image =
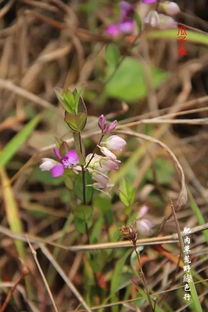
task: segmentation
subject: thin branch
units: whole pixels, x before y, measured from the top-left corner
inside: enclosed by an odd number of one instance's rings
[[[33,257],[35,261],[41,276],[43,280],[45,286],[50,298],[55,311],[55,312],[59,312],[59,311],[57,307],[52,294],[49,286],[44,274],[37,258],[37,255],[35,250],[31,244],[28,237],[27,238],[28,244],[32,253]]]
[[[185,176],[183,170],[183,169],[177,158],[170,148],[165,144],[159,140],[153,137],[149,136],[129,130],[117,130],[116,133],[121,133],[121,134],[133,136],[138,138],[144,140],[154,143],[158,144],[159,145],[167,151],[171,158],[176,168],[179,175],[180,182],[181,186],[178,196],[178,197],[175,203],[176,207],[180,207],[186,204],[187,200],[187,193],[185,181]]]
[[[39,245],[43,253],[51,263],[62,278],[65,282],[66,284],[72,292],[77,298],[86,310],[86,311],[91,312],[91,310],[90,308],[84,300],[80,293],[78,291],[69,279],[58,263],[54,258],[47,248],[42,244]]]
[[[96,244],[82,245],[68,246],[60,244],[55,243],[46,239],[41,238],[37,236],[31,235],[26,233],[22,234],[17,234],[2,226],[0,226],[0,233],[1,233],[11,238],[27,242],[26,235],[30,240],[30,242],[47,244],[53,246],[63,249],[76,252],[83,251],[94,251],[103,249],[107,249],[126,248],[132,247],[132,242],[128,240],[124,241],[114,242],[109,242]],[[141,239],[137,240],[136,245],[139,246],[149,246],[159,244],[174,244],[179,242],[178,237],[178,232],[170,235],[148,238]],[[208,223],[204,223],[206,224],[201,225],[191,228],[191,232],[192,234],[203,231],[208,229]],[[182,232],[181,232],[182,237],[186,235]]]

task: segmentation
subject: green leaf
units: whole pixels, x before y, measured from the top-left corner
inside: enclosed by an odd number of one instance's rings
[[[78,232],[82,233],[82,234],[86,232],[86,226],[85,222],[81,219],[76,217],[74,221],[75,221],[75,227]]]
[[[14,196],[10,181],[4,168],[0,168],[0,176],[2,184],[2,196],[4,201],[6,213],[7,222],[8,222],[10,228],[13,232],[18,234],[23,232],[23,228],[17,203]],[[14,240],[19,256],[22,260],[25,259],[25,253],[24,244],[23,242],[19,240]]]
[[[127,207],[131,206],[134,202],[135,196],[135,190],[128,180],[127,179],[123,179],[120,185],[119,194],[120,199],[125,206]]]
[[[192,307],[194,312],[203,312],[199,297],[197,293],[197,292],[194,282],[189,282],[191,283],[188,283],[190,288],[192,300],[191,308]]]
[[[177,36],[178,30],[176,29],[170,29],[170,30],[152,31],[150,32],[146,35],[148,39],[170,39],[177,40]],[[204,34],[204,33],[187,30],[187,38],[186,40],[191,42],[204,44],[207,45],[208,45],[208,38],[207,34]]]
[[[111,199],[109,197],[103,196],[97,196],[94,201],[93,206],[104,212],[108,212],[112,208]]]
[[[112,97],[131,102],[142,98],[146,98],[148,90],[145,77],[144,71],[142,65],[135,59],[130,57],[126,57],[120,64],[113,75],[109,80],[107,84],[105,89],[106,95]],[[150,67],[152,82],[153,87],[156,88],[167,78],[167,73],[156,67]]]
[[[81,132],[84,128],[86,124],[87,118],[87,114],[85,112],[81,112],[76,114],[72,114],[67,112],[65,114],[65,119],[64,119],[67,124],[72,130],[73,131],[77,132]]]
[[[189,189],[188,192],[190,203],[191,208],[197,219],[199,225],[202,225],[206,223],[205,219],[202,213],[195,200],[190,191]],[[203,235],[204,235],[206,241],[208,242],[208,230],[204,230],[206,231],[203,231]]]
[[[112,276],[110,289],[110,293],[111,295],[115,294],[118,289],[119,289],[121,278],[123,268],[127,258],[129,255],[131,251],[132,250],[128,250],[117,262]]]
[[[78,218],[82,220],[87,221],[92,217],[93,209],[94,208],[90,205],[83,205],[76,207],[76,209],[74,211],[74,215]]]
[[[106,60],[109,65],[113,65],[114,66],[118,64],[120,57],[120,53],[117,45],[112,43],[108,45],[106,49]]]
[[[36,116],[35,118],[31,120],[28,124],[24,126],[20,132],[15,135],[3,149],[0,153],[0,168],[5,166],[9,161],[15,154],[20,147],[27,139],[31,133],[37,125],[40,120],[40,116]]]
[[[75,97],[72,91],[68,90],[56,90],[56,93],[58,98],[64,107],[67,112],[71,114],[75,114],[77,113],[77,109],[78,103],[79,102],[75,101]]]
[[[93,187],[91,186],[92,184],[92,178],[88,171],[85,172],[86,192],[86,203],[87,203],[91,202],[93,193]],[[83,175],[79,174],[76,179],[75,182],[75,193],[78,198],[83,202],[83,183],[82,176]]]

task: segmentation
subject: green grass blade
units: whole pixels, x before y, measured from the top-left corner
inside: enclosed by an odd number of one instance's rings
[[[34,118],[25,126],[23,128],[20,132],[15,135],[3,149],[0,153],[0,168],[4,167],[15,154],[21,145],[26,141],[28,137],[31,133],[38,123],[40,119],[40,116],[37,116]]]
[[[152,31],[146,34],[146,37],[149,39],[173,39],[177,40],[177,36],[178,30],[176,29],[169,29],[171,30],[153,31]],[[203,32],[198,32],[187,30],[187,38],[186,40],[191,42],[204,44],[207,45],[208,45],[208,38],[207,34],[201,33]]]
[[[199,225],[202,225],[206,223],[206,222],[202,214],[200,209],[199,208],[190,191],[188,191],[190,203],[191,208],[195,215],[197,219]],[[208,242],[208,230],[204,230],[206,231],[203,231],[203,235],[204,235],[206,241]]]
[[[196,289],[195,284],[192,282],[190,282],[189,285],[191,293],[192,301],[191,307],[192,307],[194,312],[203,312],[201,305]]]
[[[2,186],[2,192],[6,213],[7,221],[11,230],[15,233],[22,233],[22,225],[17,205],[13,193],[11,186],[10,181],[4,168],[0,168],[0,174]],[[23,260],[25,257],[24,243],[23,242],[19,240],[15,240],[15,245],[18,252],[19,257]]]

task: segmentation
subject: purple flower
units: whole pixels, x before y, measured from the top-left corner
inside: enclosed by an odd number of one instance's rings
[[[112,122],[108,123],[106,120],[105,116],[103,114],[99,117],[98,121],[98,125],[101,130],[102,130],[102,134],[104,135],[109,134],[115,129],[117,125],[117,121],[115,120]]]
[[[151,4],[157,2],[157,0],[142,0],[143,3],[147,4]]]
[[[66,169],[69,169],[78,164],[79,160],[76,150],[70,150],[62,157],[60,152],[59,149],[55,148],[54,151],[55,156],[57,157],[58,161],[56,161],[53,159],[47,158],[43,158],[41,163],[40,168],[42,171],[50,171],[52,177],[58,177],[62,175]]]
[[[132,32],[134,27],[134,21],[129,20],[126,20],[122,21],[119,25],[119,29],[121,33],[128,34]]]
[[[106,30],[109,35],[115,37],[121,34],[127,34],[131,33],[135,25],[133,19],[134,15],[134,11],[136,6],[137,5],[131,4],[125,1],[121,1],[120,6],[120,21],[116,24],[109,24]]]
[[[120,3],[121,15],[122,20],[129,18],[133,18],[132,17],[134,13],[134,10],[136,6],[133,4],[131,4],[125,1],[121,1]]]
[[[106,30],[107,34],[113,37],[115,37],[119,35],[120,33],[120,29],[119,24],[111,24],[107,26]]]
[[[126,144],[126,141],[122,138],[121,137],[116,135],[111,135],[113,136],[108,137],[106,141],[104,143],[106,147],[110,150],[115,151],[122,151]]]

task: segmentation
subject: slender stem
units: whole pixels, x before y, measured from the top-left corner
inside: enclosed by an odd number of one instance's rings
[[[79,146],[80,152],[82,155],[84,157],[83,153],[84,155],[83,150],[82,141],[81,137],[81,133],[79,131],[79,137],[78,135],[79,139]]]
[[[137,248],[135,242],[133,242],[135,252],[136,252],[137,257],[140,268],[141,276],[143,282],[147,297],[150,307],[152,312],[156,311],[155,310],[153,306],[152,302],[148,288],[148,285],[146,280],[145,275],[142,269],[141,261],[140,260],[140,256],[138,252],[137,253]]]
[[[84,166],[81,166],[82,170],[82,179],[83,193],[83,204],[86,205],[86,183],[85,174],[85,170]]]
[[[97,146],[100,145],[101,142],[104,136],[102,133],[101,136],[95,148],[91,157],[85,167],[85,169],[88,167],[93,158],[94,158]]]

